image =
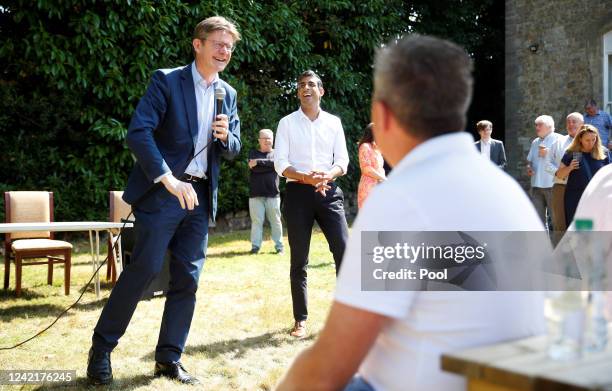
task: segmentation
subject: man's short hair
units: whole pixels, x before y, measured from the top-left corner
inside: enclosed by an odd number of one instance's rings
[[[299,84],[299,82],[305,78],[309,77],[313,77],[317,79],[317,84],[319,88],[322,88],[323,86],[322,80],[314,71],[310,70],[306,70],[299,75],[297,79],[297,83]]]
[[[590,107],[597,107],[597,102],[592,98],[585,100],[585,104],[584,106],[585,108]]]
[[[264,134],[270,136],[272,139],[273,137],[273,131],[269,129],[261,129],[259,132],[258,136],[261,138],[261,135]]]
[[[466,112],[471,101],[473,81],[472,74],[472,62],[465,50],[452,42],[429,36],[413,34],[392,42],[377,51],[375,62],[374,79],[375,90],[374,99],[385,103],[393,113],[403,128],[411,134],[422,139],[427,139],[441,134],[464,130],[466,125]]]
[[[537,124],[542,123],[546,125],[549,128],[554,131],[554,120],[551,116],[547,115],[540,115],[535,119],[534,123]]]
[[[490,121],[486,120],[480,120],[476,125],[477,132],[478,131],[483,131],[490,127],[492,128],[492,124]]]
[[[203,40],[207,38],[210,33],[221,30],[228,32],[232,36],[234,43],[238,42],[241,38],[240,34],[234,24],[225,18],[220,16],[213,16],[205,19],[198,23],[195,28],[193,34],[193,39],[198,39]]]

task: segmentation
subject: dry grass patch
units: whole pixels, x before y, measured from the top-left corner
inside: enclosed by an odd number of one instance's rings
[[[185,353],[182,360],[188,370],[199,377],[206,390],[270,390],[278,380],[297,353],[310,344],[323,323],[333,296],[335,282],[333,260],[326,241],[319,231],[314,232],[311,247],[309,277],[309,338],[296,340],[287,335],[293,323],[289,282],[289,251],[282,255],[274,254],[273,242],[267,240],[258,255],[251,255],[247,231],[210,237],[208,257],[200,280],[196,309]],[[0,347],[9,346],[29,337],[52,321],[61,311],[78,297],[81,287],[89,278],[92,268],[86,245],[80,244],[73,258],[71,296],[63,296],[62,268],[56,267],[54,286],[46,286],[46,269],[43,265],[24,268],[22,298],[14,297],[14,279],[9,290],[0,292]],[[15,350],[0,351],[0,369],[76,369],[78,379],[77,389],[87,388],[85,380],[86,359],[93,329],[109,292],[108,284],[102,283],[102,299],[96,299],[92,289],[88,289],[81,303],[42,336]],[[115,383],[107,389],[128,390],[171,390],[185,388],[171,381],[152,378],[154,354],[164,303],[163,297],[140,302],[129,327],[112,356]],[[22,389],[50,389],[46,387],[26,387]]]

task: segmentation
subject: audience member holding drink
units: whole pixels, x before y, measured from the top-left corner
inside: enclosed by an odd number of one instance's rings
[[[597,129],[591,125],[583,125],[580,129],[573,142],[567,149],[561,161],[560,167],[556,175],[561,178],[568,178],[565,193],[565,209],[566,221],[572,222],[579,200],[588,184],[591,179],[599,169],[609,163],[609,158],[601,143]]]

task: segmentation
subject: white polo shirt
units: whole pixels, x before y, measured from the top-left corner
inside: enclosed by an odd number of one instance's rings
[[[420,292],[410,291],[378,292],[361,290],[361,230],[396,231],[540,231],[544,229],[532,204],[516,181],[493,164],[484,165],[469,134],[461,132],[436,137],[417,146],[392,170],[387,181],[375,188],[360,211],[351,233],[338,279],[335,299],[344,304],[392,318],[392,322],[384,328],[359,369],[359,373],[378,391],[403,390],[465,390],[465,380],[460,376],[444,372],[440,368],[441,353],[455,351],[468,347],[521,338],[544,332],[543,294],[539,292]]]

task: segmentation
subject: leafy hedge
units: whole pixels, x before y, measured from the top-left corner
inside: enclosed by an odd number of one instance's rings
[[[107,215],[108,190],[123,188],[133,162],[124,140],[131,114],[154,69],[179,66],[192,61],[190,37],[195,23],[208,16],[219,14],[234,20],[243,36],[223,77],[238,90],[243,146],[242,156],[222,167],[220,213],[246,208],[248,191],[246,155],[249,149],[256,146],[257,131],[264,127],[275,129],[279,119],[298,107],[294,79],[304,69],[314,69],[322,76],[326,90],[323,108],[342,117],[352,159],[349,174],[340,180],[348,192],[355,191],[359,176],[355,144],[368,120],[371,89],[371,65],[375,48],[392,37],[411,31],[432,32],[466,45],[483,69],[502,64],[501,84],[503,79],[503,3],[498,16],[501,1],[487,0],[460,1],[461,7],[452,6],[456,1],[339,0],[291,1],[216,0],[207,2],[91,0],[4,1],[0,9],[0,68],[0,98],[2,105],[0,112],[0,190],[53,190],[56,198],[56,219],[61,220],[105,219]],[[503,118],[503,99],[500,106],[487,111],[488,118]],[[496,100],[500,91],[492,91]]]

